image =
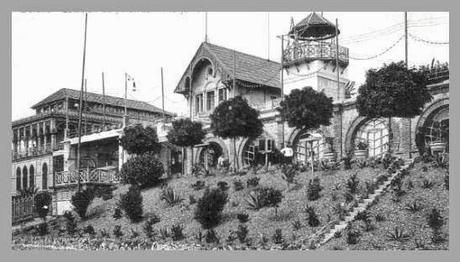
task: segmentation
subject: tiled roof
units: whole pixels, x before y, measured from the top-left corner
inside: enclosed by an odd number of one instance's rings
[[[67,97],[71,99],[80,99],[80,91],[66,88],[62,88],[39,102],[31,107],[33,109],[52,102],[64,99]],[[151,112],[162,113],[161,109],[146,102],[128,99],[127,100],[127,109],[134,109],[142,111],[147,111]],[[105,101],[106,105],[116,106],[121,107],[125,107],[125,102],[124,98],[117,97],[105,95]],[[95,103],[104,103],[104,95],[90,92],[87,92],[87,101]],[[174,114],[169,112],[165,112],[165,114],[170,116],[174,116]]]
[[[335,25],[322,16],[314,12],[312,12],[305,18],[298,23],[290,30],[289,34],[292,35],[297,33],[299,38],[303,38],[307,39],[314,38],[330,38],[335,36]]]
[[[199,59],[196,55],[200,53],[201,49],[205,49],[209,55],[213,58],[226,74],[233,78],[234,66],[235,70],[236,79],[254,84],[258,86],[265,86],[277,88],[280,88],[280,64],[274,61],[248,54],[224,47],[209,43],[203,42],[200,46],[191,62],[192,65],[195,59]],[[175,91],[180,90],[180,84],[189,70],[188,68]]]

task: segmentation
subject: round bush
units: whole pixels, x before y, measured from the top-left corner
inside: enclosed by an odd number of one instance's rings
[[[154,154],[148,153],[143,155],[137,156],[130,159],[125,163],[123,165],[120,173],[121,177],[123,183],[127,183],[138,186],[144,188],[155,186],[159,184],[160,178],[164,172],[163,164],[156,158]]]
[[[203,195],[198,201],[197,206],[195,212],[195,218],[201,224],[203,228],[207,229],[212,228],[218,225],[220,221],[223,209],[228,200],[228,194],[219,189],[206,189]]]
[[[71,201],[71,202],[79,216],[83,219],[86,217],[87,208],[91,203],[94,198],[94,193],[92,189],[84,189],[86,190],[78,191],[72,196]]]
[[[35,210],[40,218],[45,219],[50,209],[52,198],[50,193],[46,191],[44,191],[36,194],[34,198],[34,202]]]
[[[121,195],[119,204],[120,208],[124,210],[125,214],[129,217],[131,221],[135,222],[142,218],[143,212],[143,198],[141,194],[140,189],[136,186],[131,186],[126,194]]]

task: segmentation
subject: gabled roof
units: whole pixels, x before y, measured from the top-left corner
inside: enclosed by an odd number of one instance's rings
[[[235,62],[235,73],[236,79],[242,81],[258,85],[276,88],[280,88],[280,81],[279,77],[280,73],[280,63],[252,55],[240,52],[235,50],[209,43],[203,42],[198,49],[174,91],[178,93],[183,92],[181,84],[183,84],[186,77],[190,75],[190,67],[197,61],[204,57],[210,58],[217,65],[214,65],[222,69],[223,77],[223,81],[228,75],[228,78],[232,79],[234,70],[233,70]]]
[[[75,99],[80,99],[80,91],[66,88],[62,88],[39,102],[30,108],[34,109],[52,102],[62,100],[66,98]],[[128,99],[127,99],[126,103],[128,109],[133,109],[143,111],[147,111],[157,113],[162,113],[161,109],[146,102]],[[121,107],[125,107],[125,102],[124,98],[112,96],[105,95],[105,101],[106,105],[116,106]],[[88,102],[99,103],[103,104],[104,100],[104,95],[90,92],[87,92],[86,98]],[[168,112],[164,113],[169,116],[173,116],[176,114]]]

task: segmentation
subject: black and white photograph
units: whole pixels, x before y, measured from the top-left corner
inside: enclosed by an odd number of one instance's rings
[[[11,168],[8,177],[11,202],[11,249],[20,252],[33,250],[52,251],[214,250],[237,251],[241,250],[360,251],[449,251],[449,12],[408,11],[368,12],[300,10],[293,12],[213,12],[95,12],[82,10],[71,12],[31,12],[15,11],[11,13],[11,138]]]

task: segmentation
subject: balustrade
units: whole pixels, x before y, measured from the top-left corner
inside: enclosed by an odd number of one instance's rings
[[[118,183],[119,181],[118,171],[114,168],[115,169],[108,169],[98,168],[92,170],[86,169],[82,169],[78,171],[76,170],[57,172],[55,174],[55,186],[60,186],[76,184],[80,181],[81,184],[90,183],[106,183],[104,184]]]
[[[312,59],[310,60],[319,59],[323,59],[334,60],[336,57],[336,44],[328,42],[303,42],[287,47],[283,52],[283,61],[286,63],[294,62],[300,59]],[[348,64],[349,60],[349,50],[345,47],[339,46],[339,61],[343,62]]]

